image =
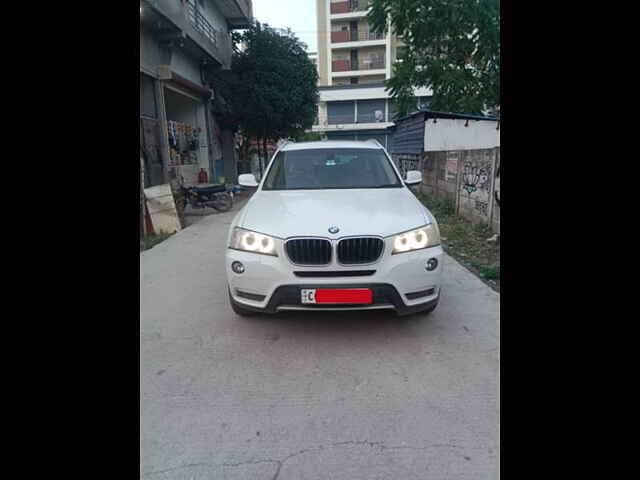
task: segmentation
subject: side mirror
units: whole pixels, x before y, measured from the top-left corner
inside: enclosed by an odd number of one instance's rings
[[[254,188],[258,186],[258,182],[256,180],[255,176],[252,174],[241,174],[238,178],[238,182],[240,186]]]
[[[422,173],[419,171],[408,171],[407,173],[407,177],[405,181],[406,185],[416,185],[422,183]]]

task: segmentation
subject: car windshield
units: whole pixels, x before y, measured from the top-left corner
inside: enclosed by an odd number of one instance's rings
[[[381,149],[335,148],[282,151],[276,156],[264,182],[263,190],[336,189],[400,188],[403,184],[394,170],[388,158]]]

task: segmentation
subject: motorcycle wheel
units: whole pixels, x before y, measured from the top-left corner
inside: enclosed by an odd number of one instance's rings
[[[227,193],[217,194],[215,199],[211,202],[211,206],[215,209],[219,211],[224,212],[229,211],[233,205],[233,201],[231,196]]]

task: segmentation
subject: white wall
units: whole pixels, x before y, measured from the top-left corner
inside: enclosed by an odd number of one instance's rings
[[[499,122],[482,120],[478,121],[469,119],[467,128],[465,125],[467,120],[455,119],[437,119],[437,123],[433,124],[433,119],[428,119],[425,123],[425,151],[473,150],[494,148],[500,146],[500,130],[496,130]]]
[[[390,98],[389,92],[385,90],[385,87],[372,87],[370,88],[353,88],[343,89],[321,90],[319,91],[320,101],[324,102],[329,101],[356,100]],[[432,96],[432,90],[424,88],[414,90],[416,96]],[[373,73],[368,73],[365,75],[370,75]],[[358,73],[362,73],[360,70]]]
[[[357,100],[376,99],[390,98],[388,92],[386,92],[384,87],[374,87],[370,88],[351,88],[343,89],[321,90],[319,91],[320,97],[320,101],[324,102],[329,101]]]

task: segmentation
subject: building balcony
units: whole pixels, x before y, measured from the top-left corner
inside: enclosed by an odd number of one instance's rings
[[[331,40],[332,44],[354,42],[363,42],[380,41],[384,42],[386,36],[382,33],[370,31],[331,31]]]
[[[363,73],[369,75],[376,74],[371,72],[373,70],[382,70],[383,74],[386,69],[386,63],[384,59],[378,60],[364,60],[356,62],[352,62],[351,60],[332,60],[332,73],[349,72],[365,72]]]
[[[223,1],[216,1],[216,5],[226,17],[229,24],[232,29],[244,29],[249,28],[253,20],[252,0],[227,0]]]
[[[194,56],[213,61],[225,68],[230,68],[232,49],[231,35],[227,32],[216,29],[202,13],[198,7],[196,0],[142,0],[141,5],[145,11],[140,18],[149,17],[148,27],[153,29],[155,25],[159,25],[157,19],[164,19],[177,27],[179,33],[172,32],[168,36],[166,28],[155,28],[159,36],[167,43],[179,43]],[[250,24],[252,17],[252,4],[250,0],[227,0],[223,2],[215,2],[231,28],[242,28]]]
[[[335,15],[355,13],[359,13],[366,14],[370,7],[371,1],[369,0],[343,0],[345,1],[333,2],[331,4],[330,11],[331,15]]]

